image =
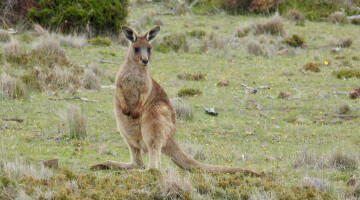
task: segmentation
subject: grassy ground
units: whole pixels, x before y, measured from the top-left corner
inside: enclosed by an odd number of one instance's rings
[[[162,157],[162,168],[171,172],[184,187],[178,195],[166,195],[168,191],[159,182],[157,172],[116,172],[112,171],[94,172],[89,170],[89,166],[105,160],[129,161],[130,157],[125,142],[117,131],[113,113],[113,89],[105,88],[95,91],[78,89],[76,95],[100,102],[86,102],[78,100],[60,101],[49,101],[51,97],[71,97],[65,90],[46,89],[42,92],[32,92],[28,97],[17,99],[1,98],[0,118],[18,117],[26,119],[23,123],[0,121],[0,158],[3,163],[23,159],[26,165],[53,158],[59,159],[59,167],[67,169],[52,171],[53,175],[46,187],[38,183],[29,191],[26,187],[31,180],[25,178],[12,180],[15,190],[13,197],[20,195],[36,196],[35,187],[51,192],[60,199],[62,192],[67,196],[97,198],[111,198],[111,192],[101,192],[107,177],[112,180],[107,187],[121,190],[127,198],[135,198],[144,195],[149,198],[179,197],[201,199],[217,198],[221,199],[256,198],[305,198],[304,194],[313,193],[316,198],[351,198],[353,187],[345,185],[349,178],[359,176],[357,161],[359,157],[360,144],[359,133],[359,101],[342,94],[360,85],[358,78],[338,79],[332,73],[341,69],[359,69],[360,43],[359,33],[360,27],[355,25],[341,25],[326,23],[307,22],[304,26],[295,26],[292,21],[283,20],[286,36],[297,34],[305,39],[305,47],[293,48],[280,43],[285,36],[258,35],[251,34],[242,38],[235,37],[237,27],[244,26],[256,21],[265,21],[267,17],[215,15],[211,16],[195,16],[188,14],[181,16],[155,16],[165,23],[155,43],[159,44],[163,36],[195,30],[213,32],[222,38],[225,44],[224,48],[210,48],[202,52],[200,48],[206,39],[189,38],[189,52],[184,51],[163,53],[154,51],[150,69],[152,77],[162,85],[170,98],[177,96],[177,92],[183,88],[193,88],[202,90],[202,95],[182,99],[191,106],[195,117],[191,120],[178,120],[177,140],[185,150],[205,163],[237,166],[268,174],[266,180],[235,175],[211,175],[198,172],[185,172],[175,167],[167,157]],[[73,66],[95,63],[112,78],[120,65],[97,62],[102,59],[123,63],[127,47],[119,45],[114,38],[112,46],[100,46],[88,45],[82,49],[65,47],[67,57]],[[79,106],[87,117],[87,138],[80,140],[69,139],[62,119],[66,114],[66,107],[71,104]],[[70,186],[62,188],[58,184],[82,180],[78,176],[89,176],[99,184],[90,187],[78,185],[75,193]],[[160,6],[152,4],[131,8],[130,18],[138,20],[144,12],[165,10]],[[332,43],[348,35],[354,40],[350,48],[340,48],[340,54],[331,54]],[[256,56],[247,52],[247,43],[252,40],[263,41],[262,47],[267,53],[263,56]],[[200,81],[178,80],[177,75],[181,73],[200,73],[206,74],[206,80]],[[246,94],[242,82],[252,87],[267,85],[272,89],[261,89],[255,94]],[[0,197],[6,198],[5,169],[0,176]],[[320,72],[303,71],[303,66],[310,62],[319,63]],[[215,117],[205,114],[204,107],[214,107],[219,114]],[[308,187],[298,189],[293,187],[306,185],[307,180],[327,194]],[[83,188],[91,188],[100,194],[88,197]],[[216,86],[220,79],[228,80],[231,84],[227,87]],[[101,76],[101,85],[113,85],[109,78]],[[290,50],[282,56],[274,54],[280,47]],[[136,193],[133,189],[138,187],[132,179],[144,177]],[[344,105],[351,107],[349,112],[341,115],[339,109]],[[10,63],[12,70],[27,72],[22,67]],[[291,94],[287,99],[277,98],[280,91]],[[0,65],[3,73],[8,61],[3,57]],[[336,165],[336,155],[341,158],[341,165]],[[29,49],[32,45],[23,43],[24,49]],[[304,191],[297,196],[294,190]],[[202,182],[209,185],[203,190]],[[145,25],[145,31],[153,25]],[[313,184],[315,178],[321,183]],[[356,162],[348,167],[347,162]],[[57,182],[52,179],[64,178]],[[13,37],[20,38],[20,34]]]

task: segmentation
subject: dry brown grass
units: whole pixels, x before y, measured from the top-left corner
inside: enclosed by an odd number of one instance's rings
[[[172,168],[168,168],[166,172],[163,175],[163,186],[161,190],[161,198],[166,199],[191,199],[192,193],[194,189],[190,181],[184,177],[182,177],[178,174],[176,170]]]
[[[345,24],[349,21],[347,21],[347,17],[345,13],[343,12],[335,12],[329,16],[329,21],[333,23],[341,24]]]
[[[301,13],[298,11],[294,9],[291,10],[287,13],[286,18],[288,18],[288,19],[293,21],[297,24],[295,25],[303,25],[305,21],[305,16]]]
[[[25,64],[26,57],[26,53],[25,52],[22,48],[20,44],[17,39],[12,38],[9,42],[4,45],[2,51],[3,49],[3,54],[5,58],[6,59],[10,62],[13,62],[21,64]]]
[[[3,73],[1,76],[0,85],[0,97],[11,98],[20,98],[26,95],[25,89],[22,83],[14,78],[7,74]]]
[[[80,49],[85,47],[87,43],[87,38],[83,35],[65,35],[67,36],[60,35],[58,40],[61,46],[65,46],[78,48]]]
[[[10,41],[11,37],[10,33],[8,33],[8,31],[0,29],[0,42],[6,42]]]
[[[328,181],[321,179],[308,177],[304,177],[302,181],[303,181],[303,185],[306,187],[307,185],[307,187],[311,187],[319,189],[319,190],[324,192],[325,191],[329,188],[329,184]]]
[[[335,44],[335,46],[346,48],[349,48],[352,44],[353,41],[352,41],[351,37],[347,37],[343,38],[340,38]]]
[[[251,29],[249,26],[241,26],[237,28],[237,31],[236,36],[242,38],[240,37],[244,37],[247,36]]]
[[[81,84],[81,82],[77,76],[71,71],[67,68],[55,67],[46,78],[45,83],[53,87],[60,89],[65,89],[69,87],[70,85],[75,88],[80,86]]]
[[[170,99],[171,104],[174,109],[176,113],[176,117],[179,119],[184,120],[189,120],[193,118],[193,113],[192,109],[190,105],[183,102],[181,99],[177,98],[174,98]]]
[[[278,14],[274,14],[276,15],[264,23],[258,22],[253,23],[251,26],[252,30],[255,35],[262,34],[280,35],[284,35],[285,33],[283,24],[282,19]]]
[[[347,170],[356,169],[358,164],[358,161],[355,156],[346,153],[340,150],[334,150],[330,158],[329,163],[331,167],[341,170]]]
[[[98,76],[94,73],[92,69],[85,69],[83,81],[83,84],[85,89],[94,90],[99,90],[100,88],[100,80]]]
[[[263,55],[264,53],[260,43],[259,42],[254,40],[250,40],[247,44],[247,52],[250,54],[257,56]]]
[[[68,63],[68,59],[67,59],[65,50],[61,47],[58,41],[53,36],[49,36],[47,37],[40,37],[38,41],[33,45],[32,56],[40,62],[41,64],[46,65],[52,65],[56,64],[61,65],[67,65]]]
[[[316,169],[319,168],[323,168],[327,166],[325,160],[320,158],[319,156],[312,154],[310,154],[306,148],[300,153],[300,154],[298,158],[296,158],[295,163],[292,165],[296,168],[304,166],[309,167]]]
[[[72,139],[81,139],[86,137],[86,128],[87,120],[86,116],[82,113],[80,107],[73,105],[69,105],[67,108],[67,113],[65,117],[64,122],[66,126],[68,129],[69,134],[68,137]]]
[[[203,52],[207,51],[211,48],[215,49],[219,49],[221,50],[225,48],[225,41],[219,36],[214,32],[210,32],[207,36],[203,41],[203,43],[200,48],[201,51]]]
[[[42,26],[38,24],[34,24],[33,28],[35,31],[35,36],[40,37],[40,36],[45,37],[49,37],[50,35],[49,31],[45,30]]]
[[[92,70],[96,75],[100,77],[101,76],[103,75],[103,71],[99,66],[94,63],[90,63],[88,66],[88,68]]]

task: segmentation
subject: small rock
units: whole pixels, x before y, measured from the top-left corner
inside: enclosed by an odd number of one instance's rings
[[[291,95],[285,92],[280,92],[278,96],[278,98],[280,98],[284,99],[289,97]]]
[[[280,50],[275,54],[279,55],[282,55],[287,53],[289,50],[287,49],[282,49],[284,50]]]
[[[331,50],[331,54],[332,53],[336,54],[340,52],[340,48],[336,47],[337,48],[332,48]]]
[[[212,115],[213,116],[217,116],[218,114],[215,110],[214,108],[206,108],[205,106],[205,110],[206,114]]]
[[[44,161],[43,162],[44,167],[52,168],[54,169],[58,169],[58,159],[53,159]]]
[[[225,80],[220,80],[218,84],[218,85],[223,86],[229,86],[229,81]]]

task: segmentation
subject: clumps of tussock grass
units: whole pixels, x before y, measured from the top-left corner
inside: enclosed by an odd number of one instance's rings
[[[50,37],[51,33],[50,35],[50,32],[45,29],[40,25],[38,24],[34,24],[33,28],[35,32],[34,35],[38,37]]]
[[[287,44],[292,47],[299,47],[303,46],[303,45],[305,42],[305,40],[301,37],[296,34],[294,34],[290,37],[288,37],[283,40],[283,42]]]
[[[285,33],[283,23],[281,18],[277,13],[275,16],[264,23],[259,22],[255,22],[251,24],[251,29],[252,29],[254,34],[256,35],[261,34],[282,35],[286,34]]]
[[[34,39],[34,38],[27,34],[21,34],[19,37],[20,41],[27,43],[29,43],[35,40]]]
[[[259,41],[254,40],[250,40],[247,44],[247,51],[249,54],[257,56],[264,55],[264,51]]]
[[[110,46],[112,45],[112,41],[108,38],[103,38],[105,37],[97,36],[99,37],[89,39],[88,42],[89,43],[96,46]]]
[[[354,18],[350,18],[350,23],[356,25],[360,25],[360,17],[352,17]]]
[[[218,36],[215,32],[210,32],[204,40],[202,46],[201,44],[200,50],[203,52],[207,51],[211,48],[215,49],[219,49],[221,50],[225,48],[225,42],[222,37]]]
[[[24,86],[22,82],[11,76],[5,73],[4,72],[1,76],[0,85],[0,97],[10,98],[12,99],[24,97],[26,95],[26,91]]]
[[[65,46],[78,48],[80,49],[85,47],[87,43],[87,37],[86,39],[85,35],[65,35],[67,36],[60,35],[58,39],[61,46]]]
[[[43,65],[55,64],[62,65],[66,65],[69,63],[66,54],[65,50],[61,47],[58,41],[52,36],[49,36],[45,37],[41,37],[34,43],[32,52],[31,53],[32,56]]]
[[[68,137],[72,139],[82,139],[86,137],[86,130],[87,118],[81,111],[80,107],[74,105],[71,105],[67,106],[67,112],[65,116],[64,117],[64,122],[68,130]]]
[[[5,43],[2,49],[4,58],[8,61],[11,62],[21,64],[25,64],[29,61],[28,60],[26,53],[23,49],[17,39],[11,38],[11,39],[9,42]]]
[[[296,23],[296,25],[304,25],[305,21],[305,16],[301,13],[298,11],[294,9],[290,9],[286,15],[286,18]]]
[[[177,119],[185,120],[189,120],[193,119],[194,114],[193,113],[191,106],[183,101],[182,99],[178,98],[173,98],[169,100],[176,114]]]
[[[152,20],[152,24],[155,26],[164,26],[165,24],[161,19],[157,18],[153,18]]]
[[[194,37],[198,39],[201,39],[205,37],[206,35],[206,31],[200,30],[193,30],[186,32],[186,36],[187,35],[191,37]]]
[[[346,13],[344,12],[335,12],[329,16],[329,22],[335,23],[338,24],[344,24],[348,23]]]
[[[306,63],[308,64],[304,65],[303,69],[306,71],[319,72],[321,71],[318,64],[317,63],[309,62],[311,63]]]
[[[348,104],[344,104],[342,105],[338,108],[339,115],[340,114],[346,114],[350,112],[351,110],[350,106]]]
[[[349,48],[352,44],[353,41],[352,41],[351,37],[344,37],[346,38],[341,38],[336,42],[333,44],[336,46],[344,48]]]
[[[100,80],[98,76],[96,75],[92,69],[85,69],[84,73],[83,84],[85,89],[94,90],[99,90],[100,88]]]
[[[199,89],[187,88],[183,88],[185,89],[181,89],[179,90],[177,95],[179,96],[177,97],[184,97],[197,96],[202,94],[202,93]]]
[[[160,197],[164,199],[191,199],[192,193],[194,189],[191,182],[186,178],[178,174],[175,169],[171,168],[168,168],[164,174],[163,172],[162,178],[162,182],[163,182],[161,190]]]
[[[88,68],[92,70],[96,75],[100,77],[101,76],[103,75],[103,71],[99,66],[94,63],[90,63],[88,66]]]
[[[237,28],[236,37],[243,38],[241,37],[246,37],[249,33],[251,30],[252,29],[248,26],[241,26]]]
[[[355,87],[357,88],[354,88],[350,91],[349,96],[351,99],[356,99],[360,97],[360,87]]]
[[[202,80],[206,80],[206,74],[199,73],[195,74],[187,73],[181,73],[183,74],[179,74],[177,75],[178,79],[189,80],[193,80],[197,81]]]
[[[61,89],[65,89],[69,87],[70,85],[73,87],[79,87],[81,84],[81,82],[78,76],[72,71],[68,68],[62,67],[55,67],[47,76],[45,79],[45,83],[51,87]]]
[[[51,177],[52,173],[49,169],[44,167],[42,164],[37,166],[32,164],[27,164],[21,159],[13,161],[4,161],[0,167],[0,172],[6,177],[14,181],[22,179],[20,178],[31,177],[46,180],[47,180]]]
[[[344,152],[338,149],[336,150],[334,150],[329,160],[329,164],[330,166],[339,170],[349,170],[356,169],[358,165],[358,161],[355,156],[352,155]]]
[[[1,29],[0,30],[0,42],[6,42],[10,41],[11,37],[10,33],[8,31]]]
[[[107,154],[108,155],[112,155],[112,152],[111,151],[106,144],[103,144],[99,146],[98,151],[99,154],[103,155]]]
[[[326,192],[329,188],[329,182],[323,179],[314,178],[310,177],[304,177],[302,181],[303,182],[303,186],[308,187],[316,188],[317,189],[324,192],[325,190]]]
[[[360,78],[360,71],[355,69],[349,68],[351,69],[343,69],[336,71],[333,72],[333,76],[334,74],[337,78],[341,79],[339,78],[346,78],[346,79],[354,77],[359,78]]]
[[[40,73],[39,70],[31,70],[25,74],[20,77],[22,78],[20,78],[27,87],[32,90],[38,91],[42,91],[43,87],[43,84],[40,79],[39,74]]]
[[[294,169],[295,168],[298,168],[304,166],[315,168],[315,169],[320,168],[324,168],[327,166],[326,161],[325,159],[321,159],[319,156],[312,154],[311,155],[305,147],[304,149],[296,159],[293,164]]]
[[[360,182],[358,182],[346,192],[346,197],[349,199],[359,199],[360,197]]]
[[[186,34],[182,33],[177,33],[179,34],[171,34],[164,37],[163,36],[162,42],[158,45],[157,46],[155,50],[156,50],[163,53],[167,53],[171,50],[177,52],[181,50],[185,52],[188,52],[190,48]]]

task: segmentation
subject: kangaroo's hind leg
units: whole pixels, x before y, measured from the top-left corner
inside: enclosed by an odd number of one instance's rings
[[[129,148],[131,156],[131,161],[130,163],[126,163],[114,161],[107,161],[91,166],[91,169],[96,170],[115,169],[126,169],[143,168],[144,166],[144,164],[141,155],[141,150],[129,144]]]

